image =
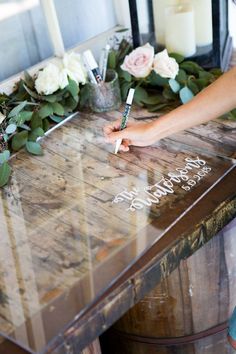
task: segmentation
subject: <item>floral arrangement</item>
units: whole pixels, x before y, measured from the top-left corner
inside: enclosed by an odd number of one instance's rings
[[[195,95],[214,81],[222,74],[221,70],[217,68],[209,70],[205,70],[195,62],[186,59],[181,55],[177,53],[172,53],[168,54],[166,49],[156,54],[154,52],[154,48],[149,44],[137,48],[133,50],[128,38],[123,38],[120,42],[119,46],[112,49],[109,56],[109,67],[117,70],[119,77],[122,96],[124,101],[130,87],[136,88],[134,99],[135,103],[142,107],[146,107],[150,112],[154,112],[167,109],[167,111],[189,101]],[[227,118],[236,119],[236,109],[227,115]]]
[[[46,131],[54,124],[60,123],[64,119],[72,112],[76,110],[79,102],[79,96],[80,84],[85,84],[87,76],[80,55],[73,52],[65,55],[63,59],[56,59],[54,63],[50,63],[34,77],[25,72],[24,77],[16,84],[12,94],[8,95],[4,93],[0,94],[0,187],[4,186],[8,181],[11,173],[11,169],[8,163],[11,154],[24,147],[30,154],[41,155],[42,151],[38,138],[43,136]]]

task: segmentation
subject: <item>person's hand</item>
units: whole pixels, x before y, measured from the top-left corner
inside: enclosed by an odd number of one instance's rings
[[[121,120],[118,120],[104,127],[104,134],[107,142],[110,143],[115,144],[116,140],[120,138],[122,139],[122,143],[119,150],[122,151],[129,151],[129,145],[140,146],[147,146],[152,144],[157,141],[157,136],[154,125],[154,122],[137,122],[130,120],[128,123],[126,128],[120,131]]]

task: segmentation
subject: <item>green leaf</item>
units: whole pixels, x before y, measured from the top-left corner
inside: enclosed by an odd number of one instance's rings
[[[43,122],[43,129],[45,132],[49,130],[50,126],[49,120],[48,119],[44,119]]]
[[[89,95],[90,91],[89,92],[89,87],[88,85],[84,85],[81,89],[80,94],[80,99],[79,103],[81,108],[85,108],[83,107],[88,106]],[[72,109],[76,109],[75,108],[77,107],[71,108],[71,106],[69,102],[67,105],[67,100],[69,100],[68,98],[66,101],[66,105]]]
[[[117,68],[116,67],[117,57],[116,51],[114,50],[110,50],[108,58],[108,68],[113,69]]]
[[[2,164],[7,161],[10,157],[10,151],[8,150],[6,150],[1,153],[0,154],[0,164]]]
[[[6,130],[5,130],[7,134],[11,134],[15,132],[17,128],[16,124],[11,124],[7,126]]]
[[[198,85],[194,82],[196,81],[194,80],[189,77],[188,80],[187,84],[188,88],[192,91],[195,96],[199,91]]]
[[[159,104],[163,102],[163,98],[162,96],[157,94],[158,95],[153,96],[149,96],[145,98],[141,99],[143,100],[141,101],[147,105],[155,105]]]
[[[195,79],[195,83],[198,87],[200,91],[201,90],[206,87],[208,86],[208,80],[204,79]]]
[[[158,86],[163,87],[167,85],[168,84],[168,80],[167,78],[163,78],[154,71],[152,71],[148,77],[147,80],[150,85],[154,86]]]
[[[127,82],[125,81],[121,83],[121,92],[122,100],[126,100],[129,88],[131,88],[132,84],[132,82]]]
[[[132,78],[131,74],[126,71],[125,71],[120,68],[118,72],[119,73],[119,77],[123,78],[125,81],[130,82],[131,82]]]
[[[170,87],[174,93],[177,93],[180,89],[181,88],[179,83],[174,79],[169,79],[169,83]]]
[[[34,112],[32,116],[32,118],[30,122],[31,129],[33,130],[38,127],[42,127],[42,119],[39,115],[38,112]]]
[[[179,82],[180,84],[185,85],[187,81],[188,77],[185,71],[186,70],[180,69],[179,70],[179,71],[176,77],[175,76],[175,80]]]
[[[74,98],[70,97],[66,99],[65,102],[65,109],[70,112],[73,111],[74,111],[78,104],[78,100],[77,102]],[[81,93],[80,95],[80,100],[81,98]]]
[[[24,71],[24,80],[27,85],[30,89],[33,89],[34,87],[34,80],[31,76],[27,71]]]
[[[165,87],[162,93],[164,98],[168,100],[176,100],[177,96],[172,90],[170,87]]]
[[[40,144],[36,142],[31,141],[27,141],[26,146],[26,150],[30,153],[34,155],[42,155],[43,153],[43,151]]]
[[[79,96],[78,95],[79,91],[79,87],[75,81],[69,78],[68,79],[69,83],[66,87],[69,92],[70,92],[73,97]]]
[[[48,102],[52,103],[57,101],[57,95],[53,94],[49,95],[46,95],[41,97],[42,99]]]
[[[203,71],[203,68],[199,66],[196,62],[190,61],[185,61],[180,64],[180,68],[184,70],[188,73],[193,74],[197,74],[201,71]]]
[[[32,111],[21,111],[16,117],[16,121],[18,125],[24,124],[25,121],[30,121],[32,117],[33,113]]]
[[[39,116],[43,119],[53,114],[53,108],[51,104],[49,103],[45,104],[44,103],[38,112]]]
[[[202,70],[204,71],[200,71],[199,73],[199,77],[200,79],[204,79],[210,82],[213,81],[214,81],[214,75],[212,73]]]
[[[24,84],[24,87],[28,94],[32,97],[37,100],[40,100],[41,98],[42,97],[35,92],[36,91],[31,90],[28,86]]]
[[[19,128],[24,129],[28,131],[31,131],[31,129],[28,125],[24,124],[22,124],[18,126]]]
[[[0,187],[2,187],[7,184],[8,181],[11,173],[11,168],[7,162],[4,162],[0,167]]]
[[[30,141],[36,141],[38,137],[42,137],[44,134],[44,130],[41,128],[39,127],[35,129],[29,134],[28,139]]]
[[[62,117],[59,117],[55,115],[51,115],[50,118],[51,120],[57,123],[59,123],[64,120],[63,119]]]
[[[179,64],[183,62],[185,58],[184,56],[174,52],[175,53],[169,53],[169,56],[175,59],[177,62]]]
[[[180,98],[183,104],[184,104],[190,101],[194,96],[193,92],[186,86],[187,87],[182,88],[179,92]]]
[[[147,99],[148,98],[148,94],[146,90],[145,89],[141,87],[137,87],[135,90],[134,97],[134,102],[138,104],[139,106],[143,106],[143,100]]]
[[[8,118],[10,118],[17,115],[27,104],[27,101],[24,101],[22,102],[11,110],[8,115]]]
[[[64,114],[64,108],[60,103],[56,102],[52,103],[51,104],[53,111],[56,115],[63,116]]]
[[[17,151],[25,145],[27,141],[28,137],[28,131],[24,130],[25,131],[20,132],[15,135],[14,136],[12,140],[12,149],[15,151]]]

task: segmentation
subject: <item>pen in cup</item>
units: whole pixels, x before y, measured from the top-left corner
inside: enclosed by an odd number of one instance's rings
[[[108,62],[108,57],[110,49],[110,45],[108,43],[102,50],[99,62],[99,68],[103,81],[105,81],[106,77],[107,66]]]
[[[131,88],[130,87],[126,101],[124,112],[122,118],[120,129],[121,130],[122,130],[126,127],[129,115],[131,108],[132,103],[134,95],[135,89]],[[117,154],[117,153],[122,142],[122,141],[121,137],[120,139],[117,139],[115,149],[115,154]]]
[[[91,51],[92,50],[86,50],[83,54],[83,59],[88,72],[89,77],[91,82],[95,84],[100,84],[103,80],[101,74],[99,70],[98,65]]]

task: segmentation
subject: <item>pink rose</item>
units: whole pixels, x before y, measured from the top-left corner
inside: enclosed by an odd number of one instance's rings
[[[133,50],[130,54],[125,57],[124,62],[121,66],[121,69],[128,72],[132,75],[137,78],[144,78],[148,76],[152,70],[153,61],[154,55],[154,48],[148,43],[145,45],[137,48]]]

